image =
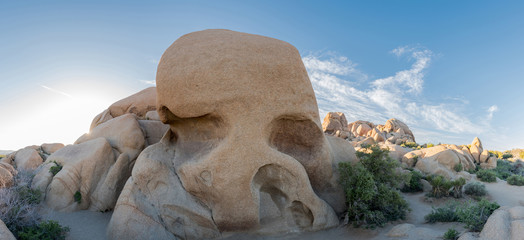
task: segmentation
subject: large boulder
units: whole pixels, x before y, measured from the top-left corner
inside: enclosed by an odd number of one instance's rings
[[[196,239],[220,237],[223,231],[250,231],[260,233],[272,233],[317,230],[337,226],[339,222],[335,210],[344,201],[328,203],[342,193],[337,181],[335,158],[341,156],[331,149],[341,142],[332,145],[323,133],[319,118],[315,95],[298,51],[290,44],[271,38],[225,30],[206,30],[185,35],[174,42],[162,56],[157,73],[158,112],[160,119],[171,126],[160,142],[150,146],[141,153],[119,199],[108,227],[108,238],[113,239]]]
[[[411,142],[415,142],[415,138],[412,132],[406,124],[399,120],[394,118],[387,120],[384,126],[383,126],[381,130],[386,132],[389,133],[399,133],[401,136],[401,138],[405,138],[407,142],[408,141]]]
[[[426,174],[432,174],[441,175],[449,179],[456,178],[458,173],[455,170],[455,166],[460,163],[464,170],[474,169],[476,165],[472,162],[472,158],[468,154],[470,153],[465,153],[455,145],[439,145],[434,147],[417,150],[409,152],[402,157],[402,163],[409,167],[413,167]]]
[[[338,135],[344,137],[342,138],[346,138],[350,136],[348,128],[348,124],[345,116],[344,113],[338,112],[329,112],[324,119],[322,124],[322,128],[325,133],[332,135]]]
[[[7,227],[4,222],[0,219],[0,239],[3,240],[16,240],[16,239],[9,229]]]
[[[11,165],[7,163],[3,162],[0,162],[0,188],[4,188],[12,186],[14,182],[14,176],[16,176],[17,172],[15,168]]]
[[[502,207],[493,212],[487,221],[479,236],[477,237],[471,234],[466,234],[460,237],[459,240],[479,239],[480,240],[488,239],[491,240],[519,240],[523,238],[524,234],[524,206],[516,206],[514,207]]]
[[[63,211],[74,211],[84,209],[89,209],[95,211],[103,211],[113,209],[121,190],[130,175],[136,159],[140,153],[145,148],[147,139],[145,133],[135,115],[131,114],[126,114],[119,117],[112,119],[97,126],[91,132],[80,137],[73,145],[69,145],[59,150],[48,157],[44,166],[39,168],[33,180],[32,187],[42,190],[45,194],[45,201],[47,205],[56,210]],[[64,167],[54,177],[50,173],[50,169],[57,164]],[[78,191],[81,195],[83,200],[79,203],[74,201],[73,195]]]
[[[60,149],[64,147],[65,145],[61,143],[45,143],[41,145],[41,148],[44,153],[50,155]]]
[[[92,121],[90,128],[90,130],[103,123],[109,120],[120,116],[126,114],[132,114],[136,115],[140,119],[146,119],[146,115],[148,112],[156,110],[156,87],[150,87],[130,96],[120,100],[114,103],[107,109],[95,117]]]
[[[43,163],[43,159],[39,153],[34,148],[30,146],[17,151],[15,155],[14,156],[14,163],[19,170],[33,170],[35,169]]]
[[[469,148],[469,151],[473,157],[473,158],[475,161],[475,163],[480,164],[481,162],[481,154],[483,151],[482,143],[478,137],[475,137],[475,138]]]

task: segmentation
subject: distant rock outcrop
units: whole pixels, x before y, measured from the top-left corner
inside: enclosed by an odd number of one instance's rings
[[[352,141],[354,146],[359,146],[362,144],[386,143],[400,145],[406,142],[415,142],[415,138],[412,132],[406,124],[397,119],[392,118],[386,121],[385,125],[377,125],[371,122],[359,120],[348,124],[344,114],[340,112],[329,112],[324,119],[322,126],[323,126],[323,130],[326,134],[335,136]]]

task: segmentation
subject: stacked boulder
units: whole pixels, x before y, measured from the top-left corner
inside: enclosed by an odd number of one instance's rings
[[[449,179],[453,179],[458,175],[457,171],[475,169],[476,165],[480,165],[481,168],[488,169],[496,168],[497,158],[493,156],[491,156],[487,150],[483,150],[480,140],[476,137],[470,146],[459,146],[451,144],[443,144],[436,146],[413,151],[406,153],[401,160],[405,167],[415,168],[426,174],[432,174],[441,175]],[[462,172],[461,175],[467,175],[466,173]]]
[[[159,141],[169,127],[158,120],[146,119],[148,115],[156,115],[149,112],[156,110],[156,88],[149,88],[115,103],[102,113],[94,118],[90,132],[80,137],[73,145],[69,145],[59,149],[54,146],[43,145],[41,149],[49,149],[55,152],[46,158],[44,163],[37,169],[32,184],[32,188],[41,190],[44,194],[44,202],[53,209],[61,211],[74,211],[84,209],[96,211],[112,210],[124,185],[130,175],[136,159],[144,148]]]
[[[415,142],[415,138],[412,132],[407,125],[399,120],[394,118],[387,120],[384,125],[377,125],[371,122],[359,120],[348,124],[345,115],[340,112],[329,112],[324,119],[322,126],[325,134],[343,138],[354,142],[354,146],[358,146],[364,144],[384,143],[400,145],[406,142]]]
[[[20,171],[33,171],[39,167],[47,158],[49,156],[56,151],[65,146],[60,143],[45,143],[40,146],[34,145],[26,147],[14,152],[12,152],[5,157],[0,160],[0,188],[9,187],[13,184],[14,178],[18,173]]]

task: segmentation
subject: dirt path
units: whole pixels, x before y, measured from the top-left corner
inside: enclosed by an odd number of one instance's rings
[[[56,220],[63,226],[68,226],[70,229],[67,239],[70,240],[106,240],[106,230],[112,214],[112,212],[103,213],[99,212],[94,212],[86,210],[79,211],[75,212],[57,212],[47,209],[43,209],[41,213],[44,219],[52,220]]]

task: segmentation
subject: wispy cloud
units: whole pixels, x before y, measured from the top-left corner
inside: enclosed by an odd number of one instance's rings
[[[321,117],[331,111],[343,111],[347,116],[349,121],[360,120],[369,120],[380,124],[391,118],[397,118],[405,122],[415,129],[426,129],[422,131],[428,133],[437,131],[458,134],[478,134],[486,130],[484,123],[478,123],[461,113],[461,108],[456,107],[457,103],[429,103],[423,98],[425,73],[430,65],[433,55],[432,51],[422,47],[413,47],[405,46],[394,49],[390,52],[398,57],[405,58],[413,63],[409,69],[399,71],[388,77],[366,81],[364,86],[355,76],[368,79],[368,75],[360,71],[353,62],[346,57],[338,56],[307,55],[303,57],[303,61],[309,74],[316,95]],[[492,105],[488,112],[490,119],[498,107]],[[461,103],[468,103],[464,99]]]
[[[70,98],[73,98],[73,96],[69,94],[59,90],[43,85],[40,85],[40,87],[41,87],[48,90],[53,92],[56,93],[57,93]]]
[[[498,111],[498,106],[496,105],[492,105],[492,106],[488,108],[488,115],[487,119],[490,120],[493,118],[493,114]]]
[[[145,84],[150,85],[156,86],[156,81],[154,80],[138,80],[141,82]]]

